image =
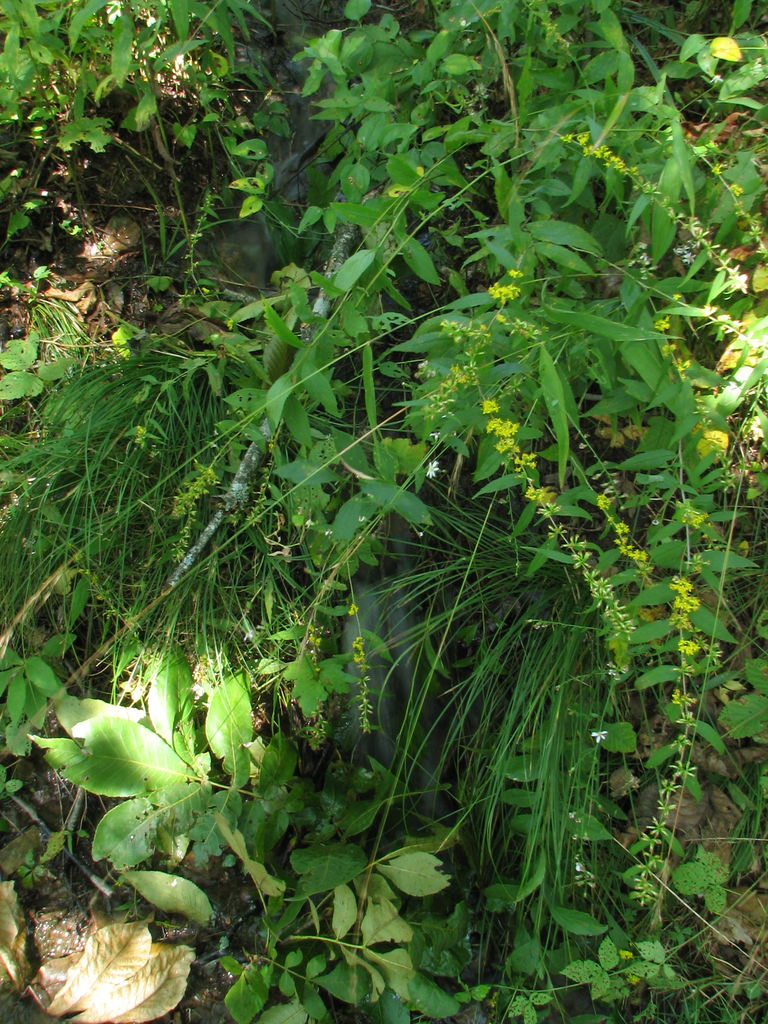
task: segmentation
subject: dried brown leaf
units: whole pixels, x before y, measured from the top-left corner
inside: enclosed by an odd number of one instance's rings
[[[26,982],[29,972],[29,967],[24,950],[26,935],[24,916],[19,906],[13,882],[1,882],[0,887],[0,971],[4,972],[15,988],[21,989]]]
[[[88,938],[82,956],[69,972],[65,983],[52,1001],[47,1012],[53,1016],[85,1010],[92,1005],[91,1000],[95,989],[108,990],[117,988],[127,982],[142,968],[149,958],[152,941],[147,925],[133,924],[110,925],[98,930]]]
[[[167,945],[156,943],[151,946],[149,958],[142,968],[122,986],[111,990],[106,986],[100,985],[89,1000],[89,1007],[73,1019],[72,1024],[139,1024],[155,1020],[173,1009],[181,999],[185,991],[190,967],[195,955],[193,948],[183,945]]]

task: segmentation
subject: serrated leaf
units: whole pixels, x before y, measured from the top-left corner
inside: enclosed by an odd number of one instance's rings
[[[357,901],[353,892],[345,883],[334,888],[334,895],[332,925],[332,929],[337,939],[342,939],[349,931],[357,918]]]
[[[377,870],[388,878],[402,891],[410,895],[421,896],[430,895],[440,891],[448,885],[451,879],[441,873],[442,863],[436,856],[423,852],[414,852],[400,855],[378,865]]]
[[[742,52],[736,40],[731,37],[716,37],[710,43],[710,52],[714,57],[732,62],[739,62],[742,58]]]
[[[135,722],[121,718],[108,717],[85,720],[76,724],[72,730],[73,737],[83,740],[82,759],[68,765],[62,772],[70,780],[90,792],[110,796],[138,796],[178,781],[189,781],[191,774],[190,769],[169,746],[151,731]]]
[[[160,871],[125,871],[121,877],[135,888],[146,900],[167,913],[178,913],[203,926],[209,923],[213,915],[213,908],[206,894],[195,884],[189,880],[179,876]]]

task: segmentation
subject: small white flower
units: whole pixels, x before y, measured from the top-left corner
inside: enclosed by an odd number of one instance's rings
[[[438,460],[434,460],[429,462],[426,469],[426,477],[429,479],[434,479],[438,474],[440,470],[439,464]]]
[[[597,744],[599,744],[606,739],[608,734],[606,730],[602,730],[598,731],[592,731],[591,736]]]
[[[583,873],[585,869],[583,864],[582,863],[577,861],[575,864],[575,869],[576,873]]]

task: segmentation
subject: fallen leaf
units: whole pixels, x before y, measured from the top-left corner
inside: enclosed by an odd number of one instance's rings
[[[56,970],[51,971],[51,963],[42,966],[35,981],[51,996],[63,969],[66,973],[64,982],[55,993],[47,1009],[48,1016],[55,1017],[76,1013],[71,1024],[138,1024],[155,1020],[173,1009],[184,994],[194,951],[189,946],[153,943],[147,926],[140,923],[107,925],[96,930],[88,939],[82,953],[56,961]]]
[[[0,968],[18,991],[24,986],[29,974],[29,967],[24,950],[26,939],[26,933],[24,917],[19,906],[13,882],[1,882],[0,887]]]

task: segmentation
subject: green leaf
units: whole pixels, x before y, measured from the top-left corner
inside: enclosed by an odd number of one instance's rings
[[[269,991],[269,987],[263,976],[265,969],[249,963],[226,994],[224,1000],[230,1014],[238,1024],[250,1024],[266,1003]]]
[[[0,380],[0,400],[9,401],[27,397],[34,397],[40,394],[44,389],[43,382],[34,374],[26,372],[8,372]]]
[[[457,76],[480,72],[481,67],[475,58],[462,54],[449,54],[443,61],[440,69],[448,75]]]
[[[333,890],[349,881],[365,870],[368,862],[364,851],[355,845],[335,843],[337,844],[317,845],[299,850],[295,850],[291,856],[291,865],[301,877],[296,892],[304,896]]]
[[[190,769],[167,744],[153,732],[133,721],[112,717],[101,717],[79,722],[72,729],[73,736],[83,742],[82,755],[79,761],[70,763],[63,772],[66,778],[90,792],[108,796],[135,796],[144,794],[179,781],[188,781],[191,777]]]
[[[332,929],[337,939],[342,939],[349,931],[357,918],[357,900],[350,887],[344,884],[337,886],[334,890]]]
[[[607,726],[605,739],[602,742],[602,746],[609,751],[619,753],[634,753],[637,745],[637,737],[634,729],[629,722],[616,722]]]
[[[108,858],[118,870],[132,867],[147,859],[155,850],[158,832],[163,829],[175,836],[183,836],[203,812],[211,790],[196,783],[175,783],[153,793],[151,801],[143,796],[125,800],[109,810],[100,820],[93,837],[92,854],[95,860]]]
[[[564,487],[567,464],[570,451],[570,442],[567,406],[566,385],[546,346],[542,345],[540,349],[540,369],[543,397],[549,413],[553,432],[557,443],[559,487]]]
[[[259,1024],[305,1024],[308,1018],[307,1012],[296,999],[288,1003],[273,1005],[263,1012],[259,1018]]]
[[[409,1004],[416,1010],[425,1015],[432,1018],[452,1018],[460,1012],[460,1006],[457,1000],[441,988],[431,979],[420,973],[416,973],[409,981],[407,988]]]
[[[24,674],[29,681],[44,694],[48,696],[54,695],[63,686],[52,668],[44,659],[33,656],[26,659],[24,663]]]
[[[608,925],[602,925],[588,913],[550,903],[550,912],[555,922],[566,931],[578,935],[589,935],[594,936],[603,934],[608,929]]]
[[[353,20],[357,21],[362,19],[367,14],[371,7],[371,0],[347,0],[344,10],[344,16],[349,20]]]
[[[155,732],[170,745],[183,757],[188,760],[194,755],[194,729],[192,725],[193,704],[192,700],[193,676],[188,662],[181,648],[175,647],[150,661],[147,672],[151,680],[147,700],[147,709]]]
[[[213,908],[206,894],[194,883],[180,876],[160,871],[127,871],[122,873],[122,879],[128,882],[150,903],[167,913],[177,913],[202,926],[208,924],[213,916]]]
[[[352,1005],[360,1005],[370,991],[370,979],[368,974],[359,964],[351,965],[342,961],[331,972],[315,979],[316,983],[328,991],[334,997]]]
[[[0,354],[0,366],[10,371],[25,371],[30,369],[38,358],[38,350],[35,338],[31,335],[25,339],[15,339],[8,341],[6,347]]]
[[[449,884],[450,880],[447,876],[441,873],[442,863],[437,857],[429,853],[413,852],[396,856],[377,866],[377,870],[395,884],[401,891],[413,896],[424,896],[433,894],[442,890]]]
[[[205,732],[211,751],[222,760],[224,767],[233,777],[233,785],[240,785],[247,779],[249,768],[249,758],[243,747],[252,740],[253,730],[250,696],[246,681],[240,673],[225,678],[213,692],[205,722]]]
[[[342,291],[348,291],[371,265],[374,261],[376,254],[373,250],[362,249],[348,258],[336,273],[333,280],[334,285]]]
[[[584,251],[597,256],[602,255],[602,249],[596,240],[587,232],[577,225],[565,221],[548,220],[544,221],[533,221],[528,224],[528,230],[533,237],[541,241],[552,243],[570,248]]]
[[[222,814],[215,812],[214,819],[218,829],[224,839],[240,860],[256,886],[266,896],[281,896],[285,889],[285,882],[269,875],[264,865],[250,857],[243,835],[239,830],[231,828],[227,821]]]
[[[440,279],[431,257],[424,247],[415,238],[408,238],[404,244],[402,250],[402,255],[406,264],[416,275],[429,284],[440,285]]]
[[[598,950],[598,957],[601,967],[608,972],[619,964],[619,957],[617,948],[614,942],[608,936],[602,940]]]

